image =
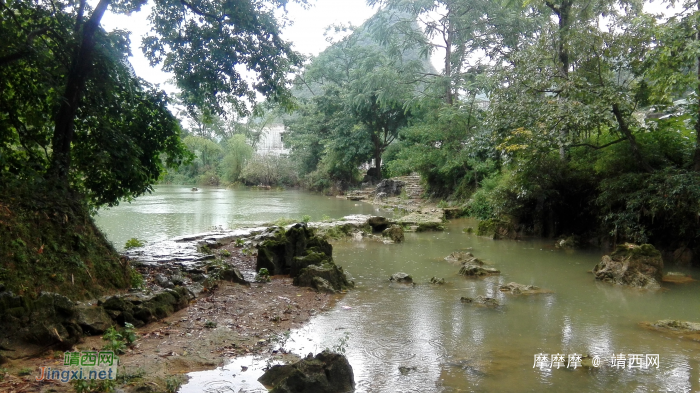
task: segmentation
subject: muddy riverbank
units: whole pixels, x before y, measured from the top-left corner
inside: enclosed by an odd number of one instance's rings
[[[277,350],[289,331],[303,325],[310,317],[331,307],[339,296],[319,293],[311,289],[292,286],[292,280],[284,276],[273,276],[269,283],[252,283],[248,286],[222,281],[209,290],[203,292],[187,307],[161,320],[137,329],[137,339],[121,358],[116,387],[125,392],[163,392],[175,384],[185,382],[187,372],[209,369],[219,366],[238,356],[256,354],[284,360],[289,356]],[[41,366],[60,368],[63,364],[63,352],[48,350],[27,358],[11,359],[2,366],[4,378],[0,384],[0,392],[73,392],[72,384],[56,381],[36,381]],[[215,251],[230,254],[226,260],[247,276],[254,275],[255,257],[244,253],[232,243]],[[101,336],[93,336],[74,347],[74,351],[101,350],[104,344]],[[153,284],[158,269],[149,269],[146,276],[147,284]]]

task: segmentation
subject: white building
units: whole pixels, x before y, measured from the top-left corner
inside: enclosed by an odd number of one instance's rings
[[[284,147],[282,140],[282,135],[285,131],[283,124],[274,124],[264,128],[260,137],[260,139],[256,147],[256,153],[263,155],[267,155],[270,154],[279,156],[280,155],[288,154],[289,150]]]

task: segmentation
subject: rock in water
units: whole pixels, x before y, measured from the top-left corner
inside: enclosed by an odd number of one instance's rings
[[[413,280],[411,276],[405,273],[400,272],[394,274],[390,277],[389,281],[397,283],[409,284],[413,284]]]
[[[447,261],[452,262],[456,262],[454,263],[475,259],[474,255],[470,252],[464,251],[456,251],[444,258]]]
[[[461,261],[462,264],[459,271],[459,275],[472,276],[476,276],[495,275],[500,274],[500,270],[490,267],[485,267],[484,262],[474,257],[469,253],[465,253],[464,255],[467,259],[455,259]],[[449,256],[446,259],[454,256],[456,254],[454,253]]]
[[[499,291],[509,293],[513,295],[525,295],[542,294],[546,294],[553,293],[551,290],[543,289],[539,287],[532,285],[519,284],[514,282],[506,284],[499,287]]]
[[[405,237],[404,232],[402,227],[397,225],[392,225],[382,231],[382,236],[387,237],[393,241],[393,242],[398,243],[403,242]]]
[[[324,351],[313,357],[311,354],[293,365],[274,365],[257,380],[264,385],[272,387],[271,393],[342,393],[354,391],[355,386],[352,368],[346,358],[340,354]]]
[[[593,272],[597,280],[647,289],[658,289],[663,276],[663,262],[661,253],[650,244],[636,245],[627,243],[619,246],[611,255],[604,255],[600,262],[594,267]]]
[[[465,297],[460,298],[461,303],[471,304],[475,306],[481,307],[492,308],[496,308],[500,307],[500,303],[496,299],[479,295],[475,298]]]
[[[319,265],[325,261],[332,261],[332,247],[327,241],[314,235],[312,231],[304,224],[296,224],[286,231],[282,228],[274,228],[260,236],[264,239],[257,247],[258,251],[256,271],[266,267],[273,275],[288,274],[293,277],[297,276],[302,269],[312,264]]]

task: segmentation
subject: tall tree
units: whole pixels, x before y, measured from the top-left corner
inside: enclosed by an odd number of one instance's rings
[[[349,152],[355,152],[347,163],[355,166],[374,158],[375,167],[369,174],[376,179],[381,178],[382,155],[386,149],[397,137],[399,129],[407,124],[409,116],[408,104],[412,98],[414,87],[406,78],[411,76],[401,66],[408,68],[420,66],[420,62],[409,61],[402,65],[403,59],[389,61],[388,54],[368,35],[365,27],[360,27],[340,41],[335,43],[314,59],[299,79],[299,90],[307,89],[318,98],[311,101],[316,105],[313,111],[323,113],[328,127],[323,127],[318,131],[330,134],[334,140],[327,140],[325,147],[335,146],[337,150],[332,156],[349,158]],[[294,132],[304,118],[288,123]]]
[[[697,47],[700,43],[700,1],[681,1],[671,0],[666,2],[670,6],[679,10],[657,26],[655,37],[657,43],[646,59],[646,77],[649,89],[651,102],[660,109],[672,107],[674,100],[687,99],[694,102],[683,110],[689,115],[692,120],[696,136],[693,160],[693,170],[700,173],[700,51]]]
[[[174,162],[184,157],[182,146],[177,144],[179,130],[174,119],[158,123],[152,121],[157,111],[165,117],[167,101],[162,93],[132,94],[139,89],[149,91],[150,87],[136,79],[128,66],[129,42],[125,32],[106,33],[99,25],[108,7],[117,12],[137,12],[147,0],[100,0],[93,8],[86,2],[35,0],[28,2],[16,0],[0,3],[3,34],[17,38],[17,43],[0,45],[0,73],[8,77],[2,82],[3,118],[9,120],[2,136],[4,161],[21,159],[13,150],[13,144],[35,142],[48,158],[48,170],[35,152],[37,145],[23,148],[39,172],[69,187],[91,184],[99,192],[99,180],[109,173],[116,182],[100,203],[115,203],[120,198],[144,192],[158,175],[158,171],[134,178],[115,176],[117,168],[101,168],[102,174],[87,183],[82,163],[73,161],[78,157],[89,161],[91,155],[76,151],[83,143],[93,155],[116,157],[120,152],[91,142],[98,134],[125,141],[124,150],[137,155],[142,147],[133,135],[126,139],[127,130],[143,125],[150,133],[159,123],[167,134],[144,135],[140,142],[155,141],[153,153],[169,150],[168,158]],[[292,66],[300,64],[301,59],[279,35],[279,24],[275,11],[286,4],[286,0],[188,1],[154,0],[151,21],[153,25],[152,35],[144,41],[144,51],[153,64],[162,64],[164,70],[173,72],[185,104],[192,113],[197,109],[217,115],[223,114],[224,105],[228,103],[241,113],[248,113],[246,101],[253,101],[258,94],[285,103],[289,97],[286,74]],[[37,118],[29,116],[33,109],[12,103],[19,95],[44,102],[52,115],[37,125]],[[241,65],[252,71],[254,78],[250,83],[238,72]],[[108,103],[109,96],[103,92],[119,90]],[[117,102],[127,98],[133,101],[125,106]],[[15,84],[19,80],[30,82],[25,85]],[[107,107],[96,108],[99,102]],[[146,103],[151,102],[150,113]]]

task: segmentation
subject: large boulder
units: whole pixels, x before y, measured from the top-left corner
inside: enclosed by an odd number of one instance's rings
[[[354,391],[355,386],[352,368],[344,355],[324,351],[314,357],[310,354],[305,358],[292,365],[274,365],[257,380],[264,385],[272,388],[271,393],[344,393]]]
[[[272,275],[288,274],[294,277],[309,264],[315,264],[303,258],[313,253],[325,254],[324,260],[330,260],[332,256],[332,246],[325,240],[317,236],[303,223],[298,223],[286,230],[279,227],[272,228],[261,236],[262,241],[257,245],[258,253],[256,267],[257,272],[262,268],[266,268]]]
[[[388,196],[396,196],[400,195],[406,184],[404,181],[391,179],[384,179],[375,187],[375,194],[384,193]]]
[[[617,247],[617,249],[610,255],[603,256],[600,262],[594,267],[593,272],[597,280],[640,288],[651,289],[658,289],[663,276],[663,260],[660,252],[651,245],[648,244],[638,245],[627,243]]]
[[[42,292],[39,297],[32,302],[27,331],[24,338],[29,342],[47,346],[52,345],[56,345],[62,348],[70,348],[81,340],[83,332],[76,320],[76,305],[65,296],[54,293],[50,293]]]
[[[388,238],[395,243],[403,242],[405,238],[403,228],[398,225],[392,225],[382,231],[382,236]]]

